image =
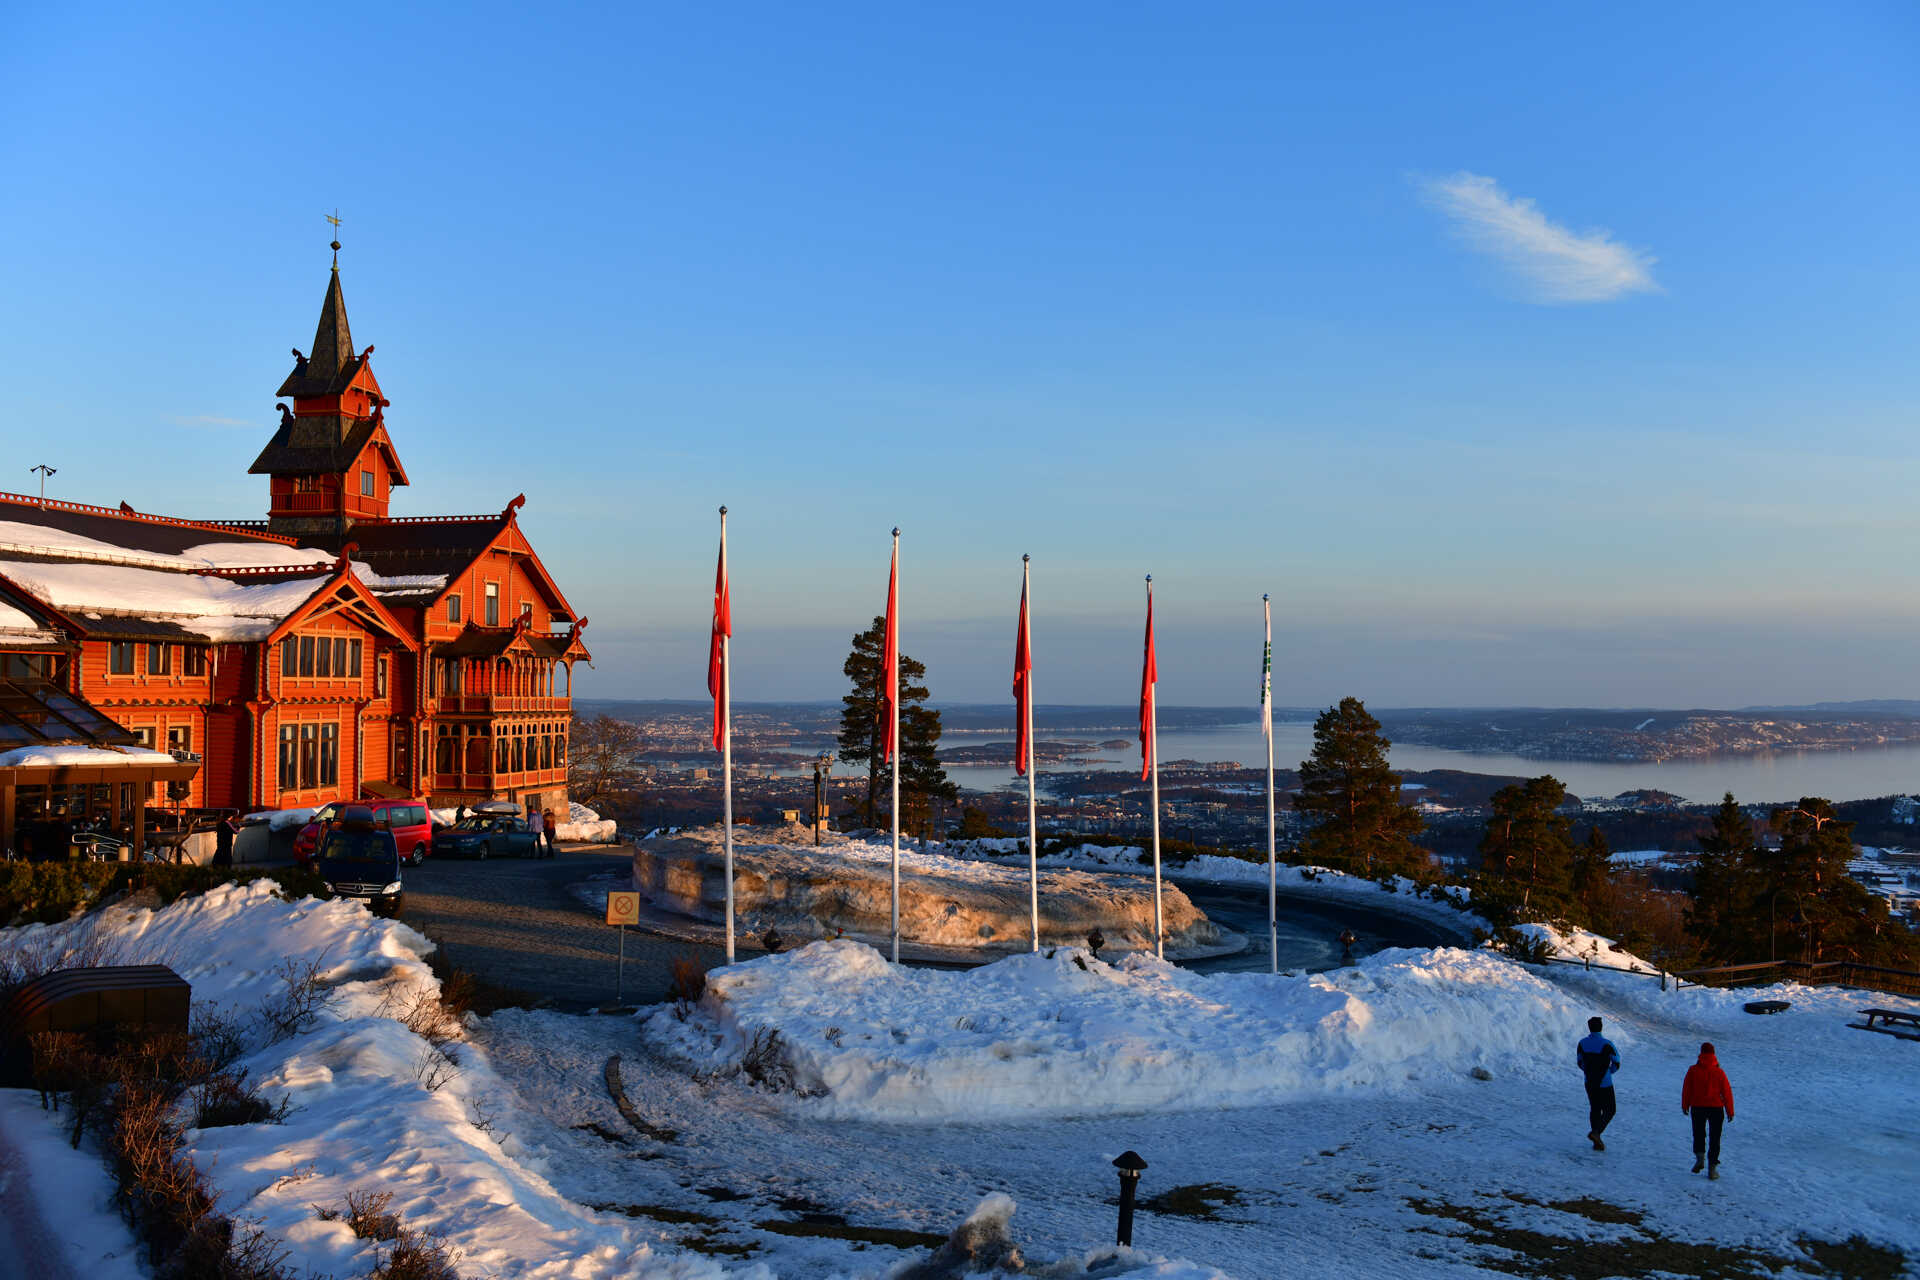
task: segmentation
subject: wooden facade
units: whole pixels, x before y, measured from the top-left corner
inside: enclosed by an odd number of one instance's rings
[[[387,403],[365,352],[353,351],[336,264],[313,345],[281,386],[281,424],[250,469],[269,478],[266,521],[198,521],[0,493],[0,520],[44,530],[43,545],[0,548],[0,572],[61,617],[72,686],[143,744],[201,766],[186,785],[155,783],[148,801],[197,808],[290,808],[361,796],[418,797],[440,807],[503,798],[565,812],[572,667],[587,658],[579,619],[519,528],[520,496],[492,516],[396,517],[388,513],[392,493],[409,482],[384,420]]]

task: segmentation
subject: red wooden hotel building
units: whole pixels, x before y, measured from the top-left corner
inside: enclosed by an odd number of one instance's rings
[[[250,810],[296,807],[361,796],[424,797],[437,807],[501,798],[565,813],[572,667],[588,659],[579,618],[519,527],[520,496],[490,515],[391,516],[390,497],[409,481],[383,415],[388,403],[371,368],[372,347],[354,350],[335,259],[313,344],[279,388],[281,423],[249,470],[269,478],[268,518],[262,521],[197,520],[0,493],[0,846],[34,820],[95,816],[126,829],[145,804]],[[172,753],[172,764],[138,747]]]

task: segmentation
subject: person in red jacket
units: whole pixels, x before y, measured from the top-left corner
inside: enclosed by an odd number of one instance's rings
[[[1717,1060],[1714,1044],[1702,1043],[1698,1061],[1689,1068],[1684,1079],[1681,1105],[1683,1113],[1691,1116],[1695,1161],[1691,1171],[1698,1173],[1705,1164],[1710,1179],[1717,1179],[1723,1123],[1730,1123],[1734,1117],[1733,1095],[1729,1080]]]

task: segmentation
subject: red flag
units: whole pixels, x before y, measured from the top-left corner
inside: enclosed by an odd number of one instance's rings
[[[1030,651],[1027,586],[1023,580],[1014,663],[1014,674],[1012,690],[1016,705],[1016,717],[1015,771],[1017,775],[1025,775],[1029,767],[1030,740],[1029,735],[1032,660]]]
[[[1153,629],[1153,609],[1151,588],[1149,579],[1140,706],[1139,733],[1143,758],[1141,778],[1145,780],[1149,776],[1153,751],[1153,713],[1157,673]]]
[[[725,641],[731,634],[730,597],[723,532],[716,574],[708,679],[709,690],[714,699],[713,741],[716,750],[724,750],[723,741],[727,711],[724,705],[725,673]]]
[[[894,548],[890,569],[884,632],[884,643],[881,675],[883,687],[881,695],[883,706],[881,733],[884,760],[892,761],[895,750],[894,728],[899,682],[899,661],[897,607],[897,580],[898,534],[896,529]]]

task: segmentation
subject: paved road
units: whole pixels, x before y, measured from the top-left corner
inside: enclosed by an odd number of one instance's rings
[[[548,997],[556,1008],[575,1012],[615,1001],[617,930],[603,923],[604,915],[567,893],[568,884],[623,870],[631,855],[626,846],[576,846],[548,860],[489,859],[479,860],[433,859],[406,872],[406,922],[438,942],[453,964],[489,981]],[[691,955],[706,969],[722,962],[722,950],[693,942],[662,938],[631,929],[626,931],[624,998],[630,1003],[658,1002],[666,997],[673,958]]]

